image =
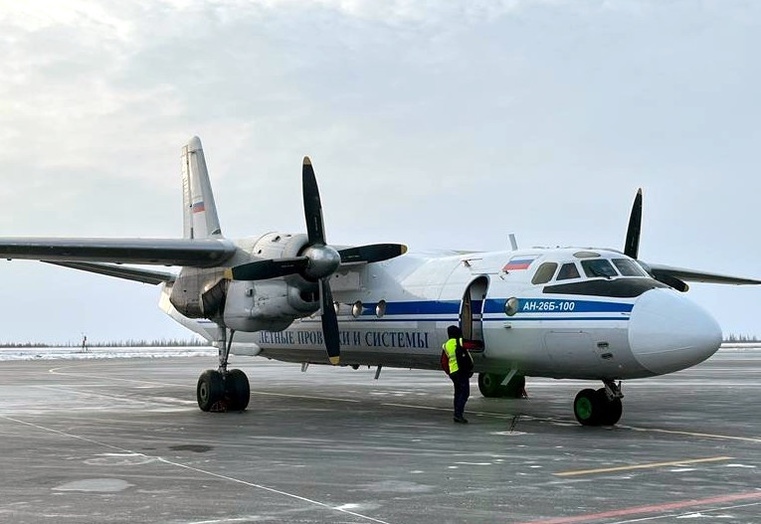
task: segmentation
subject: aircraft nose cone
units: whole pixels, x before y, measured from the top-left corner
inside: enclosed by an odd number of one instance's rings
[[[699,363],[711,356],[718,350],[722,340],[721,328],[713,317],[700,307],[676,291],[664,289],[655,289],[645,292],[635,303],[630,318],[628,339],[634,358],[644,367],[655,374],[665,374],[686,368]]]

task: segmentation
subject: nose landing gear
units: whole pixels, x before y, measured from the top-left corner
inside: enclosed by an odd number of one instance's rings
[[[580,391],[576,396],[574,402],[574,415],[579,423],[586,426],[610,426],[614,425],[619,421],[622,414],[622,396],[620,381],[617,385],[613,380],[604,380],[605,387],[597,390],[589,388]]]

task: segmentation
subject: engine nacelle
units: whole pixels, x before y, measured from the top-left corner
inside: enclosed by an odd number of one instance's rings
[[[310,315],[319,309],[319,285],[297,274],[287,276],[283,278],[260,281],[230,281],[225,278],[223,268],[213,270],[197,268],[184,268],[172,286],[170,302],[182,314],[190,318],[206,318],[223,323],[229,328],[242,331],[279,330],[286,328],[295,319]],[[253,259],[272,259],[296,257],[307,247],[308,239],[306,235],[272,232],[253,240],[242,241],[239,247]]]
[[[177,311],[189,318],[208,318],[213,319],[221,314],[225,301],[226,290],[228,283],[224,278],[223,269],[215,270],[192,268],[184,268],[171,287],[170,301]]]
[[[258,258],[271,259],[295,257],[299,255],[308,244],[308,239],[306,235],[302,234],[292,234],[276,232],[272,232],[264,235],[255,241],[250,251],[251,255]]]
[[[288,327],[295,319],[311,315],[319,309],[319,302],[312,298],[317,296],[316,284],[312,284],[314,290],[294,286],[281,279],[273,279],[264,281],[251,282],[241,281],[233,281],[229,283],[223,317],[225,326],[234,330],[251,332],[260,330],[279,331]]]

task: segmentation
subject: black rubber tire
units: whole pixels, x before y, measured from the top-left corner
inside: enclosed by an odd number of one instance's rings
[[[250,388],[249,381],[245,373],[242,370],[236,369],[229,371],[225,378],[225,395],[227,402],[227,409],[230,411],[244,411],[248,406],[250,399]]]
[[[205,370],[198,379],[197,388],[197,401],[200,409],[206,412],[211,411],[219,402],[224,400],[225,395],[223,378],[220,372],[216,370]]]
[[[523,398],[524,394],[526,381],[524,376],[516,374],[506,386],[500,386],[499,396],[503,398]]]
[[[492,373],[478,373],[478,388],[483,397],[494,398],[501,396],[501,383],[507,375],[494,374]]]
[[[598,402],[600,409],[598,420],[598,424],[604,426],[613,426],[619,421],[622,415],[622,402],[620,398],[609,400],[604,388],[596,390],[596,394],[598,397]]]
[[[596,391],[590,388],[581,390],[576,396],[573,405],[575,417],[579,423],[585,426],[596,426],[600,417],[601,406],[599,397]]]
[[[523,398],[525,389],[525,377],[521,375],[515,375],[506,386],[500,385],[507,375],[505,374],[479,373],[478,378],[478,385],[480,393],[485,397],[490,398]]]

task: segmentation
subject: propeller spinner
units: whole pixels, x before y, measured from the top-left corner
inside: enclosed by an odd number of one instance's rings
[[[377,262],[396,257],[406,252],[406,246],[399,244],[375,244],[336,250],[326,242],[320,196],[315,174],[309,157],[304,157],[302,169],[302,190],[308,243],[299,256],[288,258],[260,260],[236,266],[229,271],[232,279],[250,281],[276,278],[298,273],[308,280],[319,282],[322,327],[327,353],[331,364],[337,365],[340,361],[340,334],[330,286],[330,277],[338,268],[340,264]]]

